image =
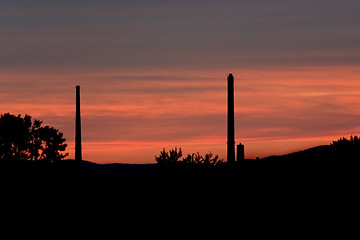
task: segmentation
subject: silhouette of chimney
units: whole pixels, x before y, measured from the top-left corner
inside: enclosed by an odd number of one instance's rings
[[[245,159],[244,149],[244,145],[240,143],[237,145],[237,162],[241,161]]]
[[[78,161],[82,161],[82,157],[81,130],[81,124],[80,105],[80,87],[78,84],[76,87],[76,124],[75,129],[75,160]]]
[[[228,107],[227,128],[227,161],[230,165],[231,164],[235,163],[235,130],[234,125],[235,127],[234,118],[234,78],[232,74],[230,73],[227,78],[228,82]]]

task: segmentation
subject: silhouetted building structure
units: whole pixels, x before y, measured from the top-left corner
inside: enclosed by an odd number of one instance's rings
[[[244,145],[240,143],[237,145],[237,160],[238,162],[244,160],[245,158],[244,149]]]
[[[78,161],[82,161],[82,152],[81,133],[81,124],[80,105],[80,87],[78,84],[76,87],[76,117],[75,136],[75,160]]]
[[[231,164],[235,162],[235,133],[234,112],[234,79],[232,74],[230,73],[227,78],[228,82],[228,106],[227,127],[227,161],[230,165]]]

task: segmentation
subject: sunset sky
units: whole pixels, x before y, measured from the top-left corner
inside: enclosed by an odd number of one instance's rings
[[[198,1],[104,0],[0,0],[0,113],[28,114],[63,132],[68,144],[69,158],[74,158],[75,108],[75,85],[81,85],[82,112],[83,159],[100,163],[154,163],[154,157],[164,148],[182,147],[184,154],[200,151],[201,155],[211,151],[226,160],[226,77],[231,72],[235,79],[235,116],[236,142],[245,144],[245,158],[251,158],[287,153],[330,142],[340,137],[360,133],[360,1],[354,0],[202,0]]]

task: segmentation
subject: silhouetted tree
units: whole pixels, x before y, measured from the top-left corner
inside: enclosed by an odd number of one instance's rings
[[[164,149],[161,151],[159,156],[155,156],[155,160],[159,165],[176,166],[215,166],[223,162],[223,160],[219,159],[219,156],[217,155],[214,156],[213,153],[210,152],[203,157],[204,156],[201,156],[199,152],[195,153],[189,154],[184,158],[181,161],[180,159],[182,156],[182,150],[183,149],[179,148],[179,152],[175,146],[175,149],[172,149],[168,152]]]
[[[348,139],[344,137],[339,139],[340,140],[334,141],[333,142],[331,145],[335,146],[348,145],[359,145],[360,147],[360,141],[359,137],[355,135],[356,136],[352,136],[351,134],[350,139]]]
[[[188,153],[187,157],[183,158],[183,163],[187,165],[194,164],[201,164],[202,162],[202,157],[199,153],[198,151],[195,155],[195,153],[189,154]]]
[[[159,157],[155,156],[155,158],[156,162],[160,165],[175,165],[178,161],[181,156],[182,158],[182,150],[181,148],[177,149],[177,147],[174,148],[176,149],[172,149],[168,152],[166,152],[165,148],[161,151]]]
[[[351,159],[355,160],[359,160],[360,158],[360,140],[358,136],[352,136],[351,134],[350,139],[344,138],[346,137],[341,138],[338,140],[333,142],[331,145],[335,152],[333,153],[335,153],[333,157],[335,157],[339,159],[344,159],[351,160]]]
[[[27,115],[24,117],[12,115],[8,113],[6,113],[0,116],[0,160],[47,160],[51,162],[60,160],[66,157],[68,153],[63,154],[62,152],[66,150],[67,144],[65,143],[66,139],[63,138],[63,133],[59,132],[59,130],[48,126],[42,127],[42,121],[36,120],[32,123],[31,116]]]
[[[215,166],[220,164],[224,161],[218,158],[220,157],[217,155],[214,156],[214,154],[210,152],[203,157],[199,153],[198,151],[196,154],[194,153],[190,155],[189,153],[188,156],[184,158],[182,162],[187,165],[194,165],[211,166]]]

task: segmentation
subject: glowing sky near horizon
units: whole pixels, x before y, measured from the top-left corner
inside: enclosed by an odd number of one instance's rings
[[[164,148],[182,147],[185,154],[199,151],[204,154],[210,151],[226,159],[226,77],[231,71],[235,78],[235,118],[236,140],[245,144],[245,153],[247,158],[263,157],[274,154],[282,154],[321,144],[327,144],[339,137],[360,133],[360,1],[284,1],[280,0],[226,1],[106,1],[92,0],[66,1],[25,1],[5,0],[0,3],[0,89],[1,113],[27,114],[61,130],[68,141],[69,158],[74,158],[75,85],[81,84],[83,145],[83,158],[96,162],[153,163],[154,157]]]

